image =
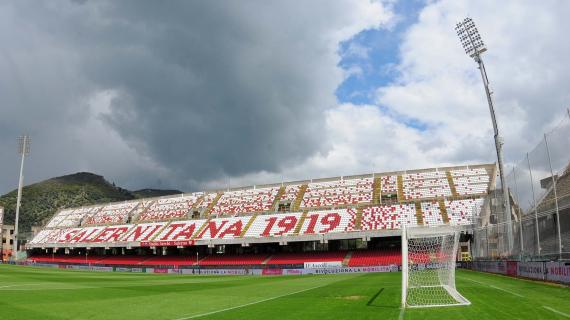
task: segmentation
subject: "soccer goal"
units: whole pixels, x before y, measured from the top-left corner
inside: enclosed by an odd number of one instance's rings
[[[403,227],[402,232],[402,307],[433,307],[467,305],[471,304],[455,288],[455,271],[456,257],[459,240],[459,232],[452,227],[443,226],[441,227]]]

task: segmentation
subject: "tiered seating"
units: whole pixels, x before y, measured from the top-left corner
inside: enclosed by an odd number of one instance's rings
[[[85,215],[96,214],[100,210],[102,206],[93,206],[89,207],[84,207],[73,209],[65,209],[57,213],[50,221],[46,226],[46,228],[56,228],[75,227],[80,225],[81,221]]]
[[[432,172],[426,172],[407,174],[402,175],[403,179],[403,188],[404,198],[408,200],[413,199],[417,199],[441,197],[451,196],[452,194],[445,172],[434,171]]]
[[[474,169],[468,169],[452,170],[450,171],[455,185],[456,190],[459,195],[471,195],[478,194],[487,193],[488,191],[490,181],[490,177],[485,168],[478,168]]]
[[[98,263],[96,264],[115,265],[138,265],[140,264],[149,258],[148,256],[124,255],[125,256],[102,256],[100,260],[96,262]]]
[[[347,265],[351,267],[364,266],[370,266],[393,265],[401,265],[402,256],[400,250],[386,250],[382,251],[370,250],[364,250],[360,251],[353,251],[350,259]]]
[[[180,218],[185,218],[191,216],[191,210],[193,206],[204,194],[199,192],[188,195],[173,197],[167,197],[154,200],[143,201],[142,206],[146,209],[139,215],[138,220],[141,221],[162,221]]]
[[[397,177],[393,175],[388,175],[390,176],[382,176],[381,179],[381,193],[384,194],[396,194],[397,192]]]
[[[26,259],[31,262],[53,262],[54,260],[53,258],[52,260],[52,255],[35,255],[27,257],[29,258]]]
[[[63,261],[61,262],[70,263],[87,264],[91,264],[98,263],[101,259],[101,257],[96,255],[92,256],[87,255],[87,256],[72,255],[62,259]]]
[[[79,228],[47,229],[41,231],[29,244],[37,245],[57,243],[58,244],[146,242],[156,242],[155,246],[160,246],[160,242],[182,242],[182,244],[171,243],[165,245],[189,245],[189,242],[219,239],[264,238],[294,236],[305,236],[351,232],[360,230],[356,225],[356,216],[359,209],[353,208],[264,215],[244,216],[209,219],[188,219],[175,221],[101,226],[90,226]],[[394,205],[379,205],[362,208],[361,230],[399,230],[403,224],[414,226],[418,224],[415,203],[403,203]],[[483,202],[482,198],[449,201],[444,201],[451,225],[471,224],[474,214],[479,211]],[[444,224],[438,202],[425,201],[420,203],[425,225],[437,225]]]
[[[350,220],[352,215],[348,212],[348,209],[337,209],[339,210],[321,211],[313,211],[308,213],[300,230],[299,234],[304,235],[320,233],[341,232],[352,230],[352,226],[349,226]]]
[[[196,257],[192,256],[152,256],[145,260],[140,263],[141,266],[187,266],[194,265],[196,262]]]
[[[269,254],[244,254],[240,255],[211,255],[199,261],[198,265],[205,266],[218,266],[225,265],[229,266],[248,265],[260,265],[268,258]]]
[[[378,230],[398,230],[403,224],[415,226],[422,215],[424,225],[438,225],[444,223],[439,204],[444,201],[450,225],[473,223],[473,214],[479,211],[483,201],[481,192],[486,192],[490,181],[489,172],[493,169],[491,165],[487,168],[426,171],[399,175],[380,175],[382,197],[378,199],[383,204],[371,204],[374,178],[370,175],[365,178],[337,179],[310,183],[300,182],[282,188],[278,185],[266,188],[235,190],[224,192],[190,194],[80,208],[62,210],[28,243],[28,247],[38,247],[69,244],[76,246],[96,243],[98,247],[107,243],[111,246],[181,246],[202,245],[218,242],[213,240],[225,239],[224,243],[247,243],[246,238],[266,238],[303,237],[314,240],[316,235]],[[461,195],[476,194],[477,200],[453,200],[440,198],[451,196],[451,181],[458,194],[453,194],[454,199],[467,198]],[[274,209],[274,203],[296,212],[261,214]],[[193,210],[201,213],[200,219],[193,219]],[[403,197],[383,196],[403,192]],[[394,201],[402,202],[394,206]],[[290,207],[284,204],[290,201]]]
[[[313,183],[308,184],[308,186],[301,204],[301,208],[332,207],[343,205],[352,205],[364,203],[369,203],[372,199],[372,189],[373,179],[369,178],[364,178],[362,179],[338,180],[334,181]]]
[[[488,188],[487,184],[483,185],[481,184],[477,184],[475,185],[456,185],[456,189],[458,194],[461,195],[471,195],[478,194],[487,193],[488,189]]]
[[[488,175],[487,169],[483,168],[470,168],[468,169],[458,169],[452,170],[450,171],[453,177],[460,177],[477,176],[481,176]]]
[[[117,256],[77,255],[65,255],[59,254],[54,256],[50,255],[35,255],[28,258],[27,260],[32,262],[41,263],[63,263],[86,264],[94,264],[121,265],[137,265],[149,258],[145,256]]]
[[[398,204],[400,205],[378,206],[368,207],[363,209],[362,220],[362,230],[400,229],[402,224],[403,223],[412,226],[417,226],[417,219],[415,215],[415,204]]]
[[[464,225],[473,223],[474,213],[479,212],[484,201],[484,199],[481,198],[477,199],[469,199],[449,201],[446,199],[445,204],[450,221],[449,223],[452,225]]]
[[[245,216],[243,217],[235,217],[212,220],[207,225],[197,237],[199,239],[230,239],[239,237],[244,227],[251,218],[252,217]]]
[[[287,185],[285,189],[285,193],[282,195],[281,196],[280,200],[283,201],[291,201],[291,202],[295,200],[300,189],[301,185]]]
[[[49,229],[43,229],[34,236],[28,243],[31,244],[40,243],[44,243],[47,241],[43,241],[55,230]]]
[[[91,256],[67,255],[58,254],[54,255],[34,255],[27,258],[27,260],[31,262],[42,263],[64,263],[85,264],[94,264],[100,261],[103,258],[100,256]]]
[[[344,259],[347,253],[346,251],[334,251],[332,252],[316,252],[294,253],[280,253],[272,255],[270,259],[265,263],[268,265],[293,265],[302,264],[306,262],[336,262],[334,261],[342,262]]]
[[[439,205],[439,203],[434,201],[433,202],[422,202],[421,205],[422,210],[424,219],[423,218],[424,225],[431,226],[435,226],[444,224]]]
[[[250,189],[232,191],[228,191],[223,194],[211,211],[212,214],[221,215],[236,215],[242,213],[248,213],[268,211],[272,209],[273,203],[278,192],[279,188],[276,187],[272,188]]]
[[[33,255],[27,259],[31,262],[41,263],[84,264],[136,266],[172,266],[176,267],[196,265],[203,266],[230,266],[234,267],[241,266],[282,265],[301,265],[307,262],[343,262],[347,256],[348,251],[331,251],[325,252],[283,253],[272,254],[210,255],[197,261],[195,255],[179,256],[157,256],[151,255],[147,256],[131,255],[104,256],[90,255],[67,255],[63,254],[49,255]],[[401,252],[397,250],[361,250],[353,251],[347,265],[351,267],[364,266],[401,265]]]
[[[197,208],[200,210],[206,209],[209,205],[210,206],[217,196],[217,193],[206,193],[203,197],[201,202],[198,204]]]
[[[29,243],[30,244],[54,243],[56,243],[59,238],[67,231],[70,229],[64,228],[60,229],[45,229],[41,231],[36,235],[34,237]]]
[[[129,213],[139,205],[140,201],[130,201],[132,202],[119,203],[115,203],[109,204],[103,207],[99,212],[88,214],[85,218],[82,224],[85,225],[98,225],[111,224],[126,223],[128,219]]]
[[[488,192],[489,184],[489,176],[475,176],[477,177],[456,178],[454,180],[456,187],[457,193],[460,195],[472,195],[486,193]]]
[[[46,228],[54,228],[67,219],[68,214],[72,212],[74,210],[70,209],[66,209],[68,210],[63,210],[55,214],[45,227]]]
[[[446,256],[440,252],[436,253],[435,256],[431,254],[424,252],[415,252],[411,254],[409,254],[409,262],[412,264],[426,264],[431,263],[435,261],[441,261],[443,257],[444,256]]]
[[[318,211],[311,211],[306,214],[302,225],[298,229],[298,225],[301,221],[302,213],[291,213],[283,214],[263,215],[257,216],[250,226],[244,237],[260,238],[267,237],[276,237],[291,236],[298,232],[298,235],[309,235],[331,233],[339,233],[353,230],[353,226],[350,226],[351,216],[347,209],[338,209],[340,210]]]
[[[247,231],[245,237],[273,237],[293,235],[296,226],[302,214],[300,213],[288,213],[286,214],[267,215],[269,216],[261,215],[256,218]]]

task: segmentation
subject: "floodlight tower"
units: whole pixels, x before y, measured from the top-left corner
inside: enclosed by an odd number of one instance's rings
[[[458,22],[455,28],[466,54],[473,58],[478,65],[482,77],[494,131],[494,138],[496,150],[503,197],[503,204],[505,212],[505,216],[508,227],[508,248],[510,253],[512,246],[511,211],[510,201],[505,178],[502,150],[503,140],[499,134],[498,128],[492,95],[485,67],[481,55],[487,49],[472,19],[468,17],[461,22]]]
[[[25,156],[30,153],[30,144],[31,140],[29,135],[23,135],[18,138],[19,146],[19,154],[21,154],[21,163],[19,179],[19,183],[17,197],[16,209],[15,224],[12,260],[16,260],[17,256],[18,244],[18,238],[19,234],[18,229],[19,219],[19,215],[21,199],[23,183],[23,172]]]

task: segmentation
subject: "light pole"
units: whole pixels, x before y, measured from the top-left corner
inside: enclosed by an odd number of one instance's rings
[[[20,169],[19,182],[16,207],[15,222],[14,238],[13,247],[12,260],[15,261],[17,257],[19,229],[18,230],[19,218],[19,214],[21,201],[21,197],[23,184],[23,172],[25,156],[30,153],[30,144],[31,140],[29,135],[23,135],[18,138],[19,146],[19,154],[21,154],[21,165]]]
[[[4,262],[3,247],[4,246],[2,242],[3,236],[3,221],[4,211],[3,207],[0,206],[0,262]]]
[[[513,238],[511,224],[511,214],[510,201],[505,178],[502,150],[503,143],[503,139],[500,137],[493,104],[492,93],[481,54],[487,50],[475,25],[471,18],[465,18],[462,22],[458,22],[455,28],[466,54],[473,58],[478,65],[482,78],[486,94],[492,121],[494,132],[494,137],[497,156],[503,196],[503,205],[505,212],[505,218],[507,223],[508,249],[510,254],[512,248]]]

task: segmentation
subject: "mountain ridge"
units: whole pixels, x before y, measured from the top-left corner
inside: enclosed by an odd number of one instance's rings
[[[71,174],[52,178],[25,186],[22,192],[22,199],[19,218],[21,238],[31,231],[31,227],[44,225],[60,209],[120,201],[132,200],[141,198],[162,196],[183,193],[179,190],[143,189],[132,191],[117,186],[113,183],[106,180],[103,176],[88,172],[79,172]],[[4,207],[5,213],[4,224],[14,224],[17,190],[13,190],[0,196],[0,206]]]

